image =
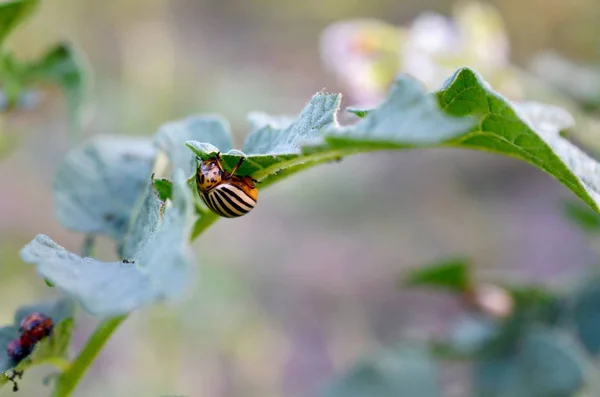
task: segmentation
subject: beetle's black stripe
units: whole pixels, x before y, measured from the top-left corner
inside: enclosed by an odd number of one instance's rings
[[[212,190],[208,192],[208,197],[211,203],[212,210],[217,214],[224,217],[233,217],[227,209],[223,204],[221,199],[220,199],[216,193],[215,189]]]
[[[235,209],[240,212],[247,213],[254,207],[254,202],[243,190],[235,188],[237,192],[233,190],[226,186],[222,186],[220,190],[227,194],[223,195],[229,203],[233,205]],[[247,202],[249,198],[252,202]]]
[[[253,209],[256,203],[256,201],[251,197],[247,195],[245,191],[233,185],[226,185],[222,184],[206,192],[201,194],[203,200],[210,210],[221,216],[228,218],[233,218],[245,215]]]
[[[224,204],[229,204],[228,206],[231,210],[237,214],[242,215],[250,211],[248,210],[243,208],[237,203],[233,200],[230,197],[222,188],[218,192],[218,196],[224,200]]]
[[[213,211],[219,215],[225,217],[231,217],[231,216],[228,211],[224,207],[222,202],[219,198],[214,189],[209,192],[209,199],[210,199],[212,203]]]
[[[239,213],[235,212],[235,209],[225,204],[224,199],[225,194],[218,189],[212,189],[211,193],[213,197],[218,204],[220,208],[220,214],[226,217],[234,217],[244,215]]]
[[[217,208],[210,192],[208,192],[201,195],[205,203],[209,208],[209,209],[218,214],[220,214],[220,210]]]
[[[206,193],[201,193],[200,195],[205,204],[209,207],[209,209],[213,210],[212,206],[208,198],[208,194]]]

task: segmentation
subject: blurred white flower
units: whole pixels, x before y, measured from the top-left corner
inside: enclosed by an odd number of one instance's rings
[[[336,74],[347,88],[349,96],[354,100],[367,107],[371,104],[379,102],[388,85],[392,82],[399,65],[398,52],[403,30],[374,19],[358,19],[335,23],[326,28],[322,33],[320,46],[321,56],[325,66]],[[379,71],[384,72],[378,76]]]
[[[511,72],[509,43],[501,16],[492,6],[479,3],[467,3],[456,6],[453,19],[433,12],[425,12],[416,17],[407,29],[393,26],[377,20],[355,20],[339,22],[328,27],[323,33],[321,40],[321,55],[326,67],[333,71],[348,88],[350,97],[364,106],[374,106],[382,100],[397,74],[406,73],[423,82],[429,90],[439,89],[445,80],[459,67],[468,66],[476,70],[500,92],[513,98],[522,96],[520,85]]]

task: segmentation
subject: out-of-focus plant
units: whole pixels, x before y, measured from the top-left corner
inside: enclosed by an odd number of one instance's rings
[[[33,14],[39,4],[39,0],[13,0],[0,3],[0,155],[7,152],[17,141],[15,134],[11,134],[5,121],[10,114],[19,111],[31,111],[39,104],[43,96],[43,86],[49,83],[61,88],[66,98],[71,128],[73,134],[79,127],[79,119],[80,109],[84,102],[85,80],[85,74],[81,55],[68,43],[59,43],[49,48],[38,59],[23,61],[17,58],[14,53],[7,49],[5,43],[10,34]]]
[[[451,296],[462,304],[463,310],[452,321],[443,337],[429,338],[423,337],[410,349],[388,348],[372,355],[314,395],[326,397],[351,396],[405,396],[418,395],[436,397],[444,395],[440,382],[440,364],[456,362],[469,363],[471,371],[471,396],[522,397],[553,397],[596,396],[600,391],[598,356],[600,352],[600,272],[596,265],[587,269],[581,280],[561,289],[523,285],[509,285],[478,280],[468,257],[446,258],[421,266],[402,275],[398,284],[403,288],[427,288]],[[600,214],[574,200],[565,206],[565,215],[592,237],[597,237],[600,232]],[[407,346],[409,341],[404,341],[398,346]]]
[[[451,17],[428,11],[419,15],[407,26],[395,26],[379,20],[366,20],[360,19],[337,22],[326,28],[321,34],[321,56],[326,67],[336,75],[357,107],[372,107],[381,102],[397,74],[408,74],[420,80],[430,89],[438,87],[452,70],[465,66],[476,69],[499,93],[512,100],[523,100],[529,97],[541,98],[545,101],[566,108],[577,119],[578,129],[572,132],[572,137],[596,152],[600,152],[600,118],[598,114],[600,71],[597,67],[579,65],[551,52],[542,52],[534,55],[530,66],[525,69],[515,66],[510,60],[510,44],[501,15],[491,4],[470,1],[457,3]]]
[[[439,90],[430,92],[414,78],[404,74],[396,77],[387,96],[378,106],[350,110],[360,120],[347,126],[338,122],[341,94],[318,92],[295,118],[282,118],[254,112],[250,118],[251,130],[240,150],[234,148],[228,122],[219,116],[195,115],[163,124],[154,136],[136,139],[100,135],[69,150],[54,176],[55,214],[64,227],[87,235],[81,254],[69,252],[46,235],[38,235],[20,251],[23,262],[34,265],[48,286],[58,289],[66,298],[18,310],[14,323],[0,329],[0,347],[6,348],[23,331],[16,325],[27,314],[37,310],[53,318],[55,325],[52,335],[43,339],[23,360],[5,355],[0,356],[0,386],[8,382],[13,374],[40,363],[53,363],[60,372],[53,378],[53,397],[70,396],[111,335],[132,312],[154,304],[182,300],[196,265],[201,266],[201,258],[194,259],[190,245],[220,218],[201,200],[196,181],[201,162],[220,156],[225,172],[237,168],[236,175],[252,178],[263,193],[267,187],[308,168],[338,160],[354,154],[383,150],[401,150],[445,147],[486,151],[519,159],[540,168],[564,185],[594,212],[600,215],[600,165],[561,135],[575,120],[563,109],[539,103],[513,103],[501,95],[472,68],[460,68],[446,78]],[[459,259],[411,276],[412,285],[434,285],[456,291],[468,305],[491,318],[481,326],[472,327],[482,346],[493,335],[502,335],[499,349],[511,365],[494,361],[481,368],[492,383],[485,383],[485,390],[495,390],[494,382],[509,384],[507,391],[526,390],[534,395],[562,396],[587,384],[588,379],[581,369],[585,355],[563,344],[555,329],[536,328],[526,333],[526,340],[503,338],[504,321],[517,327],[508,334],[521,332],[528,323],[520,319],[508,321],[525,308],[524,319],[537,312],[545,322],[555,318],[553,295],[529,290],[512,292],[494,285],[476,284]],[[443,396],[436,382],[436,356],[457,346],[417,347],[398,346],[356,365],[352,371],[320,392],[325,396]],[[76,305],[101,321],[81,350],[72,358],[67,350]],[[212,207],[241,212],[249,201],[239,201],[241,192],[225,188],[211,198]],[[105,235],[116,241],[118,261],[105,262],[92,257],[95,235]],[[561,372],[560,378],[545,380],[539,375],[540,365],[558,362],[551,370]],[[469,338],[463,344],[478,352]],[[237,181],[223,174],[226,185]],[[526,353],[514,353],[520,345]],[[582,319],[588,314],[583,304]]]
[[[155,303],[181,299],[193,269],[190,242],[196,239],[219,218],[199,198],[195,180],[198,161],[209,159],[221,152],[224,167],[229,170],[242,158],[247,159],[237,171],[256,180],[261,190],[307,168],[363,152],[438,147],[462,148],[489,151],[522,159],[549,173],[566,186],[594,211],[599,212],[600,184],[595,174],[599,164],[562,137],[558,132],[573,122],[565,112],[537,103],[513,104],[499,95],[473,70],[465,68],[456,71],[437,92],[429,93],[413,77],[401,76],[386,100],[378,108],[362,111],[352,110],[362,118],[355,124],[342,126],[337,122],[340,94],[317,93],[295,120],[256,114],[250,119],[252,128],[241,151],[234,149],[226,121],[218,117],[197,115],[165,124],[153,138],[129,139],[105,136],[96,137],[68,153],[57,172],[54,185],[56,215],[64,226],[89,235],[106,234],[116,240],[121,261],[105,262],[89,257],[89,246],[83,256],[68,252],[45,235],[38,236],[20,251],[24,262],[35,264],[41,276],[88,312],[102,320],[84,348],[70,361],[60,361],[62,371],[56,378],[55,396],[69,396],[92,361],[115,329],[133,311]],[[406,366],[404,358],[388,352],[384,358],[365,362],[343,385],[329,388],[326,395],[334,395],[349,388],[371,388],[365,384],[394,378],[395,371]],[[423,378],[407,375],[416,382],[380,386],[385,390],[420,390]],[[418,370],[428,372],[431,367],[427,354],[408,349],[424,360]],[[470,284],[465,275],[452,278],[466,289]],[[17,363],[19,370],[38,362],[34,360]],[[10,371],[16,364],[5,359],[3,370]],[[7,341],[14,336],[14,328],[8,326],[7,331]],[[436,277],[446,284],[448,276]],[[496,312],[510,312],[510,306]]]
[[[394,26],[379,20],[351,20],[334,23],[324,30],[321,37],[321,54],[324,64],[341,79],[353,101],[358,102],[357,106],[369,107],[377,104],[385,97],[390,85],[398,74],[408,74],[423,82],[429,90],[439,87],[451,72],[463,65],[474,68],[501,93],[513,99],[521,98],[523,90],[510,62],[510,49],[502,18],[492,5],[471,2],[458,4],[455,8],[453,18],[429,11],[417,16],[408,27]]]
[[[594,290],[598,282],[597,277],[589,278],[589,283],[567,292],[538,287],[497,285],[477,281],[471,272],[469,260],[449,264],[445,262],[433,264],[417,270],[408,276],[403,284],[440,289],[439,276],[442,272],[448,285],[443,286],[463,302],[465,310],[457,319],[444,339],[430,342],[431,351],[441,360],[466,360],[472,364],[474,396],[555,396],[596,395],[599,385],[596,380],[599,368],[595,367],[594,359],[598,351],[598,317],[594,312],[599,296]],[[464,281],[456,282],[459,276]]]
[[[553,86],[577,102],[586,110],[596,112],[600,111],[600,68],[597,64],[596,66],[579,64],[565,58],[554,52],[548,51],[536,55],[530,66],[531,71],[537,75],[547,83]]]

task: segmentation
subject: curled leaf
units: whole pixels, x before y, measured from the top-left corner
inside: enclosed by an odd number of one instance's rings
[[[121,262],[103,262],[90,257],[83,258],[66,250],[44,235],[39,235],[21,250],[21,257],[27,263],[35,264],[40,274],[81,304],[84,309],[94,315],[102,317],[112,317],[128,313],[138,308],[155,302],[176,299],[185,291],[191,270],[192,253],[188,244],[193,212],[191,193],[188,188],[182,170],[178,171],[175,176],[172,206],[165,209],[162,217],[156,191],[152,188],[148,190],[148,196],[157,198],[144,200],[144,208],[135,227],[136,232],[128,246],[132,253],[135,246],[136,252]]]

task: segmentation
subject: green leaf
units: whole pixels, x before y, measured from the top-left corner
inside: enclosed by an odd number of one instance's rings
[[[403,284],[409,286],[426,286],[431,287],[444,288],[454,292],[462,293],[467,291],[471,286],[471,279],[469,271],[469,260],[465,258],[448,258],[433,263],[410,271],[407,277],[404,279]]]
[[[480,150],[517,158],[532,164],[556,178],[593,209],[600,213],[597,201],[600,196],[600,170],[598,163],[560,135],[561,131],[571,126],[573,121],[569,114],[561,109],[536,103],[512,104],[494,91],[471,69],[461,68],[448,80],[442,89],[434,94],[427,94],[419,83],[407,76],[401,76],[396,82],[389,96],[379,107],[368,112],[366,116],[354,125],[341,127],[335,117],[341,100],[339,95],[320,93],[314,96],[295,122],[284,128],[277,128],[269,124],[250,133],[242,150],[230,150],[223,155],[224,166],[230,170],[243,155],[247,159],[237,172],[241,175],[248,175],[261,182],[261,190],[280,179],[312,166],[354,154],[377,150],[446,147]],[[185,144],[201,159],[206,159],[223,150],[208,142],[189,141]],[[214,217],[209,216],[199,219],[193,236],[214,221]]]
[[[66,250],[44,235],[39,235],[21,250],[21,257],[25,263],[35,264],[40,275],[48,279],[59,288],[79,302],[84,309],[93,315],[104,317],[112,317],[125,314],[143,306],[156,302],[179,299],[184,292],[191,276],[192,251],[188,243],[193,217],[193,210],[191,194],[182,171],[180,170],[175,175],[172,205],[164,210],[164,216],[160,217],[160,224],[156,225],[151,219],[155,219],[157,209],[153,200],[145,200],[144,206],[151,205],[139,213],[154,211],[153,215],[142,215],[145,219],[137,223],[136,230],[144,229],[145,233],[137,233],[133,246],[138,246],[138,251],[130,258],[136,263],[114,262],[104,262],[91,258],[83,258]],[[156,192],[151,188],[147,195],[156,196]]]
[[[587,206],[582,206],[579,202],[569,201],[564,204],[564,213],[571,221],[579,226],[585,231],[590,233],[595,232],[600,232],[600,214],[592,210]]]
[[[480,114],[480,123],[474,130],[447,143],[451,146],[487,151],[517,158],[530,163],[551,175],[567,187],[594,210],[600,212],[598,202],[600,191],[600,168],[597,162],[568,141],[560,136],[559,132],[570,125],[572,121],[564,110],[557,114],[557,108],[535,103],[516,105],[511,103],[493,90],[473,71],[467,68],[461,68],[449,80],[446,87],[438,93],[440,105],[449,113],[458,116]]]
[[[35,365],[50,364],[54,364],[60,367],[66,363],[68,358],[68,350],[73,328],[73,319],[75,307],[74,302],[67,298],[52,302],[42,302],[34,305],[30,305],[20,308],[15,314],[14,324],[6,327],[0,328],[0,344],[3,354],[0,354],[0,387],[8,382],[7,373],[10,369],[23,370]],[[8,345],[14,338],[18,337],[19,333],[18,328],[21,320],[26,316],[37,311],[52,318],[54,325],[53,332],[51,336],[40,341],[35,347],[32,353],[16,365],[5,353]]]
[[[39,4],[39,0],[14,0],[10,1],[7,1],[0,3],[0,46],[12,30],[13,30],[31,14]]]
[[[140,198],[140,202],[133,208],[129,227],[122,240],[119,249],[119,253],[122,258],[130,260],[136,259],[136,255],[146,243],[147,236],[153,235],[160,225],[162,214],[161,210],[165,204],[165,200],[161,200],[160,196],[154,185],[152,178],[147,185],[144,193]]]
[[[447,344],[449,349],[453,354],[470,356],[477,355],[485,349],[488,345],[497,335],[500,329],[500,325],[491,318],[477,314],[470,314],[460,318],[456,324],[452,327]]]
[[[295,122],[296,117],[287,115],[274,116],[263,112],[254,111],[249,113],[247,117],[250,127],[251,132],[257,131],[265,127],[269,126],[274,129],[284,129],[288,127]]]
[[[55,83],[61,88],[66,98],[70,120],[74,123],[79,123],[78,116],[81,107],[84,102],[84,97],[87,83],[86,80],[86,69],[82,54],[71,45],[67,43],[60,43],[46,51],[40,60],[28,65],[26,73],[27,77],[30,82],[46,81]]]
[[[499,357],[480,362],[476,366],[476,396],[497,397],[543,397],[547,396],[558,397],[569,397],[574,395],[586,386],[588,373],[592,367],[591,361],[568,335],[556,330],[539,328],[530,330],[525,336],[520,346],[514,355]]]
[[[57,218],[66,228],[89,234],[103,234],[118,239],[122,238],[127,228],[134,205],[141,196],[144,190],[151,172],[156,151],[148,140],[107,136],[98,136],[69,152],[58,168],[54,181],[55,213]]]
[[[164,179],[156,179],[158,180],[154,180],[154,185],[158,193],[159,197],[161,201],[165,201],[170,198],[172,197],[172,183],[170,180]]]
[[[426,351],[420,348],[398,347],[381,352],[372,358],[363,360],[356,365],[349,372],[325,387],[325,388],[314,395],[320,397],[390,397],[411,396],[434,397],[442,396],[442,392],[437,384],[438,370],[435,363]]]
[[[172,169],[182,168],[187,176],[195,173],[196,169],[196,161],[195,157],[184,145],[186,141],[194,140],[209,143],[219,148],[223,151],[229,151],[232,147],[232,139],[228,122],[221,117],[215,116],[205,116],[194,115],[185,118],[181,120],[168,123],[162,126],[157,133],[154,142],[155,146],[166,154],[170,163]]]
[[[369,109],[361,109],[352,107],[348,107],[347,106],[346,111],[355,115],[360,118],[364,118],[373,110]]]
[[[426,93],[421,85],[411,77],[402,77],[396,83],[389,98],[377,109],[371,112],[357,124],[349,127],[340,127],[335,117],[340,103],[340,94],[317,93],[304,109],[295,122],[284,128],[277,128],[269,124],[252,132],[247,138],[242,151],[234,150],[224,153],[223,157],[224,165],[230,168],[244,155],[248,158],[238,171],[240,175],[250,175],[261,182],[262,188],[277,180],[308,167],[338,159],[344,156],[370,150],[415,147],[437,144],[464,133],[474,125],[474,120],[467,118],[461,119],[445,115],[439,108],[434,97]],[[190,141],[185,144],[200,158],[206,159],[222,149],[204,142]]]

